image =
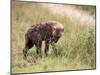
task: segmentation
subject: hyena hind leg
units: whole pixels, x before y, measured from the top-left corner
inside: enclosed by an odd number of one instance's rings
[[[49,46],[49,41],[45,41],[45,56],[48,56]]]
[[[25,48],[23,49],[23,53],[24,57],[22,58],[27,59],[27,53],[29,49],[33,47],[34,44],[31,42],[33,41],[27,40],[25,44]]]
[[[42,58],[42,54],[41,49],[42,41],[39,41],[35,43],[36,51],[37,55]]]

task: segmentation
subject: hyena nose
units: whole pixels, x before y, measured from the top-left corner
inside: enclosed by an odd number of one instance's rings
[[[60,36],[59,37],[63,35],[64,33],[65,32],[61,32],[56,36]]]
[[[64,32],[61,32],[61,35],[64,35]]]

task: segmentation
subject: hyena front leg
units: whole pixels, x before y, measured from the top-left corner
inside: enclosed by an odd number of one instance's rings
[[[58,55],[57,46],[56,48],[56,43],[52,42],[51,44],[53,51],[56,56]]]

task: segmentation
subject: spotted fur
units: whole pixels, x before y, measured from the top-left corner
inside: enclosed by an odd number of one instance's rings
[[[26,59],[27,58],[27,54],[28,50],[34,46],[35,44],[36,49],[36,53],[40,56],[42,57],[41,51],[42,41],[45,41],[45,55],[47,56],[48,55],[49,45],[50,43],[52,46],[53,43],[57,43],[57,42],[62,35],[63,35],[64,31],[63,25],[61,23],[54,21],[46,21],[48,22],[43,22],[32,26],[26,31],[25,36],[25,46],[23,50],[24,58]]]

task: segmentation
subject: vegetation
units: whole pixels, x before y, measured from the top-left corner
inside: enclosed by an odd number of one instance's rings
[[[77,8],[85,11],[91,15],[95,14],[96,8],[95,10],[95,6],[87,6],[89,5],[82,6],[76,5]]]
[[[95,31],[95,25],[92,26],[87,23],[80,23],[82,22],[76,23],[71,20],[75,20],[72,18],[72,19],[67,16],[62,16],[58,14],[56,14],[56,15],[49,11],[49,9],[44,7],[40,4],[39,3],[35,3],[19,2],[13,1],[12,4],[12,73],[23,73],[38,72],[55,71],[71,70],[88,69],[95,69],[96,59],[95,60],[96,52],[96,43],[95,38],[96,40]],[[37,23],[40,23],[41,21],[45,21],[49,20],[54,20],[58,21],[63,24],[63,25],[65,29],[64,34],[59,41],[56,46],[58,50],[58,56],[56,57],[53,52],[52,48],[50,45],[49,51],[49,55],[48,57],[40,58],[36,58],[36,52],[35,47],[29,50],[28,54],[28,58],[30,62],[24,61],[22,51],[24,47],[24,42],[25,42],[24,38],[24,34],[28,27]],[[88,10],[91,10],[95,8],[95,6],[91,7],[92,6],[88,6],[92,8],[88,8],[87,11],[91,13],[92,12]],[[42,52],[43,54],[44,45],[42,47]],[[76,10],[81,10],[77,8],[76,8]],[[35,60],[35,63],[33,62],[34,63],[31,62]],[[85,15],[81,16],[84,17],[84,16]],[[80,6],[83,7],[85,6]],[[95,14],[95,11],[94,12]]]

